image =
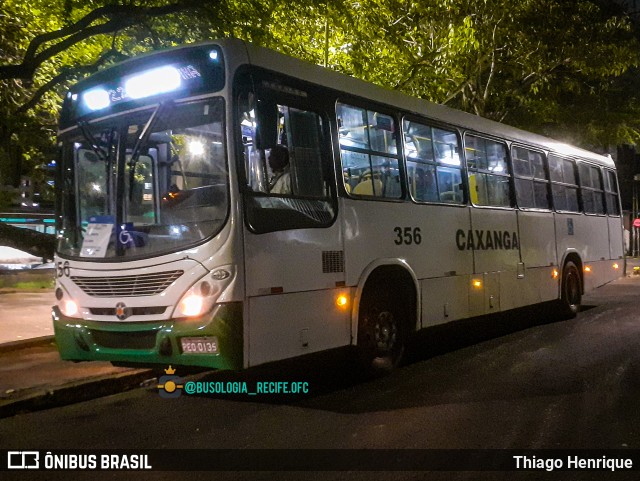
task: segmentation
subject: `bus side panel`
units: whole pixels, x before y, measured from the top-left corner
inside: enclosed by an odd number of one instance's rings
[[[350,341],[350,324],[348,314],[342,311],[336,312],[336,297],[341,291],[336,287],[344,284],[344,267],[341,261],[343,253],[338,221],[328,228],[286,230],[257,235],[245,230],[245,249],[246,291],[249,302],[248,323],[250,365],[297,356],[319,350],[348,345]]]
[[[619,217],[608,217],[610,255],[610,259],[622,259],[624,255],[623,248],[623,237],[621,218]]]
[[[552,212],[517,211],[520,247],[522,264],[520,271],[520,276],[515,286],[518,291],[503,299],[502,306],[504,310],[551,300],[558,297],[557,279],[553,275],[554,266],[558,264],[555,240],[555,225]]]
[[[344,218],[346,277],[347,285],[357,285],[365,268],[376,260],[385,258],[404,259],[414,271],[418,279],[472,274],[473,251],[471,247],[467,248],[466,238],[469,228],[469,213],[467,208],[406,203],[380,202],[350,199],[341,199]]]
[[[264,363],[298,356],[333,348],[349,345],[351,341],[350,304],[341,309],[335,304],[338,294],[347,292],[352,299],[352,289],[328,289],[319,291],[253,297],[249,299],[249,318],[250,330],[249,343],[250,359],[249,364],[253,366]]]
[[[576,251],[584,264],[583,268],[590,267],[592,272],[584,272],[584,290],[588,291],[605,283],[604,264],[599,261],[609,258],[609,231],[607,218],[602,216],[590,216],[578,214],[567,214],[557,213],[556,218],[556,229],[558,256],[559,262],[563,261],[567,252]]]
[[[578,229],[581,224],[579,221],[582,216],[581,214],[575,214],[555,213],[554,216],[556,236],[556,242],[558,265],[562,269],[566,253],[570,251],[575,250],[584,262],[584,241],[581,241]],[[585,233],[580,234],[585,235]]]
[[[508,310],[540,302],[540,295],[537,282],[538,278],[534,269],[528,269],[523,277],[519,277],[511,271],[504,271],[500,272],[500,306],[501,310]]]
[[[470,276],[453,276],[451,277],[427,279],[421,281],[422,313],[422,328],[428,327],[444,323],[469,317],[469,286],[471,282]]]
[[[518,211],[518,223],[520,235],[521,255],[522,261],[526,269],[545,266],[557,265],[558,260],[557,257],[555,239],[555,228],[553,216],[550,212],[542,212]]]
[[[471,212],[471,221],[475,247],[474,251],[475,257],[474,264],[476,273],[507,271],[512,272],[515,280],[520,257],[517,219],[515,211],[510,209],[494,209],[474,208]]]
[[[586,248],[585,260],[591,262],[595,262],[603,260],[608,260],[610,257],[608,220],[606,216],[598,216],[584,215],[581,221],[581,229],[584,233],[584,237]]]
[[[482,287],[476,287],[474,282],[470,282],[470,312],[472,316],[492,313],[518,306],[520,302],[524,302],[521,292],[522,279],[518,279],[518,267],[520,256],[520,244],[516,213],[511,209],[472,208],[471,213],[471,230],[469,237],[473,236],[475,273],[474,280],[482,280]],[[478,297],[478,291],[484,291],[482,304],[473,300]]]
[[[535,271],[538,281],[538,285],[540,294],[540,301],[542,302],[551,301],[559,298],[560,294],[560,269],[555,266],[544,267],[536,268]]]
[[[624,271],[623,266],[624,251],[622,222],[620,217],[608,217],[610,258],[611,260],[610,265],[606,271],[605,282],[609,282],[616,279],[622,275]],[[614,265],[619,266],[614,269]]]
[[[326,229],[304,229],[277,231],[258,235],[245,231],[246,292],[248,297],[280,293],[285,293],[332,288],[336,287],[336,283],[344,282],[344,269],[337,265],[323,265],[323,252],[342,257],[342,244],[339,231],[339,222]]]

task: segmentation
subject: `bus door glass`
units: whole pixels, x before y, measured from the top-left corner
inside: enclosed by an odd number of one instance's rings
[[[332,223],[336,210],[332,197],[334,177],[326,131],[326,122],[320,114],[302,105],[300,101],[287,102],[286,98],[276,100],[269,96],[256,102],[256,96],[251,92],[240,96],[239,113],[244,168],[247,222],[252,230],[259,233],[290,229],[325,227]]]

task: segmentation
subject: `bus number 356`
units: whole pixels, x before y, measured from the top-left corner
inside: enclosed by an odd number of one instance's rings
[[[407,245],[416,244],[420,244],[422,239],[421,232],[419,227],[395,227],[394,231],[396,234],[395,244],[398,245],[404,244]]]

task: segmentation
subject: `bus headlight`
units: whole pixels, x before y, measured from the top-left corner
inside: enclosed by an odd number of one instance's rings
[[[208,312],[214,305],[220,293],[220,289],[202,286],[207,283],[200,281],[185,293],[176,307],[173,317],[177,318],[186,317],[198,317]]]
[[[183,295],[175,309],[173,314],[173,318],[196,317],[201,316],[210,311],[221,296],[224,290],[234,278],[227,270],[217,269],[213,273],[209,273],[198,281]],[[228,274],[224,276],[219,275],[220,271]]]
[[[181,311],[182,315],[188,317],[192,317],[200,315],[203,311],[203,308],[205,304],[205,298],[199,295],[193,293],[186,296],[181,300],[178,310]]]
[[[67,317],[71,317],[80,318],[79,311],[79,307],[77,303],[72,299],[70,297],[69,293],[61,286],[59,284],[55,291],[56,301],[57,299],[57,304],[62,314]]]
[[[59,306],[63,314],[68,317],[79,317],[78,314],[79,310],[76,302],[70,299],[66,299],[61,301]]]

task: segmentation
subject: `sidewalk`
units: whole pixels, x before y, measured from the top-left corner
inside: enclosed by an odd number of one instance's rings
[[[28,411],[77,402],[115,393],[137,387],[142,383],[153,384],[152,378],[156,375],[146,369],[117,368],[106,362],[88,362],[76,363],[61,360],[54,342],[51,308],[55,301],[53,289],[30,290],[2,288],[0,292],[0,365],[0,418],[13,415],[22,411]]]
[[[5,349],[8,342],[22,344],[25,340],[32,340],[42,338],[53,338],[53,325],[51,319],[51,306],[55,303],[54,290],[50,289],[29,290],[8,288],[0,288],[0,307],[2,311],[0,318],[0,350]]]

